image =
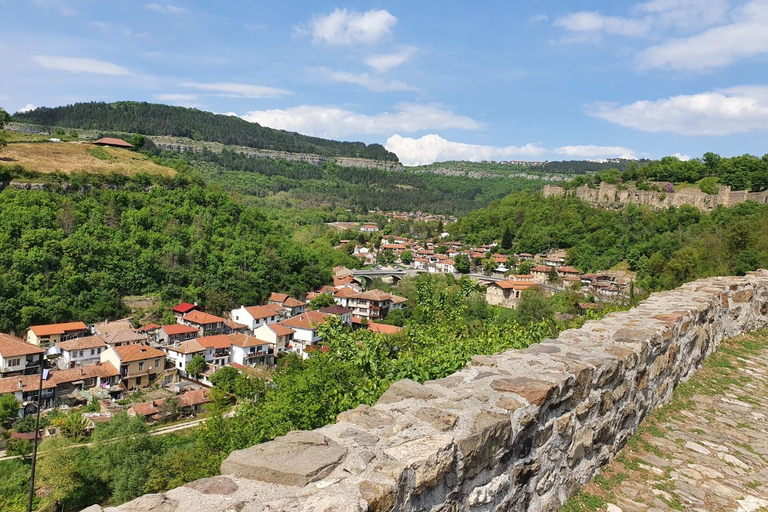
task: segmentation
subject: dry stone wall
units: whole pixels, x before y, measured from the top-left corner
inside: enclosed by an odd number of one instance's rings
[[[339,415],[337,423],[312,431],[291,433],[274,441],[232,453],[220,467],[223,476],[200,480],[162,494],[147,495],[107,512],[340,511],[554,511],[618,452],[645,416],[670,398],[675,385],[691,376],[723,338],[764,327],[768,324],[768,271],[758,271],[743,277],[716,277],[690,283],[672,291],[657,293],[630,311],[615,313],[523,350],[512,350],[493,356],[475,356],[466,368],[446,378],[421,384],[407,380],[394,383],[374,407],[362,406]]]
[[[646,191],[633,188],[623,188],[602,182],[597,190],[584,185],[577,187],[574,192],[555,185],[545,185],[543,192],[544,197],[557,196],[568,196],[572,195],[590,204],[609,207],[613,206],[617,207],[631,203],[644,205],[660,209],[675,206],[690,205],[698,208],[703,211],[713,211],[718,205],[729,207],[749,200],[761,203],[768,203],[768,191],[759,192],[737,191],[732,191],[729,186],[719,186],[718,194],[709,195],[696,188],[690,187],[681,189],[675,192],[668,192]]]

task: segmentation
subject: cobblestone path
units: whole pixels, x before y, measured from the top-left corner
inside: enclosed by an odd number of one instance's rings
[[[561,512],[604,510],[611,512],[654,512],[676,510],[718,512],[723,511],[749,512],[768,511],[768,332],[763,331],[725,341],[694,378],[678,387],[671,402],[648,417],[616,458],[596,477],[561,508]]]

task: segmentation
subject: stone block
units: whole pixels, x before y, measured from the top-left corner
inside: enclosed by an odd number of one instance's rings
[[[381,410],[371,407],[367,405],[361,404],[357,408],[343,412],[337,416],[337,422],[346,422],[354,424],[366,429],[374,429],[383,427],[387,427],[393,424],[395,420],[391,415]]]
[[[486,467],[491,467],[496,463],[497,455],[507,448],[512,432],[512,427],[509,415],[484,411],[479,412],[468,432],[457,436],[457,443],[462,454],[465,477],[472,477]]]
[[[405,379],[393,383],[390,387],[379,399],[377,404],[387,404],[397,402],[408,399],[428,400],[437,398],[441,395],[432,387],[427,387],[409,379]]]
[[[418,418],[430,424],[436,429],[444,432],[452,429],[458,420],[458,416],[449,412],[432,407],[421,408],[416,409],[413,414]]]
[[[512,377],[510,378],[501,378],[494,380],[491,384],[491,388],[500,392],[512,392],[517,394],[526,399],[530,404],[541,406],[550,401],[557,394],[559,387],[557,383],[535,379],[527,377]]]
[[[273,441],[257,445],[246,449],[233,452],[222,462],[221,473],[259,481],[292,486],[303,486],[321,479],[328,475],[345,457],[347,450],[317,431],[297,431],[277,438]]]
[[[413,470],[413,494],[420,494],[426,490],[437,486],[446,475],[455,467],[455,447],[452,437],[443,435],[435,436],[425,436],[385,450],[386,455],[405,464],[406,468]]]

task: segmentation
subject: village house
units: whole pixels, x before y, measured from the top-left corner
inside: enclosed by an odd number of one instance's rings
[[[487,288],[486,293],[486,302],[490,305],[499,306],[507,308],[515,309],[521,297],[523,291],[536,286],[535,281],[521,281],[505,280],[490,283]]]
[[[144,344],[148,342],[149,338],[147,335],[133,330],[127,330],[125,331],[117,331],[101,335],[102,340],[108,345],[113,346],[123,346],[137,344]]]
[[[318,343],[321,339],[317,332],[319,326],[328,320],[329,315],[315,311],[310,311],[283,321],[280,324],[295,331],[293,340],[289,348],[303,357],[307,358],[307,348]]]
[[[276,323],[281,320],[282,306],[277,304],[270,304],[263,306],[243,306],[230,312],[230,317],[235,321],[245,324],[253,334],[261,325]]]
[[[351,325],[352,319],[352,310],[346,307],[338,305],[334,305],[318,310],[322,313],[338,318],[342,324],[342,325],[347,326]]]
[[[130,317],[112,321],[108,320],[93,325],[92,330],[95,335],[106,335],[123,331],[135,331],[131,322],[132,319]]]
[[[229,319],[225,319],[225,332],[228,334],[250,334],[251,330],[248,325]]]
[[[197,342],[205,348],[205,352],[206,362],[220,367],[226,365],[231,361],[232,347],[232,342],[228,335],[221,334],[198,338]]]
[[[100,363],[84,367],[65,370],[59,370],[51,371],[48,379],[43,381],[41,400],[42,409],[58,406],[63,403],[82,402],[84,397],[79,395],[79,391],[95,389],[117,396],[122,393],[119,372],[113,365]],[[37,401],[40,375],[24,375],[0,379],[0,394],[13,394],[21,406],[22,402],[32,402]],[[20,408],[19,416],[24,416],[24,411]]]
[[[377,225],[371,224],[364,224],[360,226],[360,231],[370,233],[379,231],[379,227]]]
[[[370,331],[381,334],[385,334],[390,335],[399,333],[403,329],[397,326],[385,324],[377,323],[370,320],[367,327]]]
[[[246,335],[234,334],[228,335],[232,346],[231,351],[231,363],[252,367],[260,364],[270,366],[274,365],[274,352],[270,347],[270,342]]]
[[[25,342],[21,339],[6,334],[0,333],[0,377],[8,377],[18,375],[36,373],[40,365],[41,359],[45,351],[39,347]]]
[[[203,406],[211,401],[208,397],[209,389],[196,389],[171,398],[176,401],[176,412],[179,416],[186,417],[194,416],[203,410]],[[171,412],[171,406],[166,407],[166,402],[170,399],[161,399],[132,405],[127,411],[128,416],[134,417],[138,416],[143,418],[149,422],[154,422],[163,420],[167,418]]]
[[[179,343],[198,337],[199,329],[193,326],[178,324],[162,325],[156,332],[156,340],[159,345],[164,346],[176,345]]]
[[[93,140],[93,144],[99,146],[117,147],[118,148],[130,149],[134,147],[133,145],[121,139],[114,138],[108,137],[103,137],[99,139],[94,141]]]
[[[47,348],[50,346],[60,342],[87,335],[88,328],[82,321],[31,326],[27,331],[27,342],[39,346]]]
[[[254,331],[254,336],[260,339],[267,341],[270,345],[272,351],[275,356],[286,350],[288,346],[292,344],[294,337],[296,331],[291,328],[281,324],[266,324],[261,326]]]
[[[183,317],[194,311],[199,310],[197,304],[193,304],[185,302],[183,302],[171,309],[176,319],[177,323],[181,323]]]
[[[369,319],[385,319],[392,305],[392,295],[376,289],[360,293],[348,299],[347,307],[352,309],[354,315]]]
[[[210,336],[224,333],[226,328],[225,325],[226,319],[215,315],[195,310],[184,316],[179,323],[185,325],[197,328],[199,336]]]
[[[536,265],[530,269],[530,274],[534,276],[534,281],[538,284],[542,284],[548,281],[549,276],[552,271],[553,267],[548,266],[544,265]]]
[[[306,304],[303,302],[293,298],[286,294],[272,292],[267,302],[270,305],[276,305],[282,308],[283,317],[287,318],[298,315],[304,312]]]
[[[153,384],[159,374],[165,370],[165,352],[149,346],[135,344],[117,347],[109,347],[101,353],[101,363],[111,363],[114,367],[119,369],[120,375],[127,390],[144,388]]]
[[[352,288],[342,288],[334,294],[334,300],[339,306],[349,307],[349,301],[352,297],[356,297],[360,292]]]
[[[169,346],[165,348],[168,361],[172,363],[175,368],[180,371],[182,375],[187,376],[186,367],[189,362],[191,362],[195,355],[201,354],[206,360],[213,360],[214,349],[205,347],[196,340],[192,339],[181,343],[175,346]]]
[[[56,361],[59,368],[64,369],[90,365],[100,361],[101,354],[108,346],[100,336],[90,336],[73,339],[55,344],[61,351],[61,355]]]

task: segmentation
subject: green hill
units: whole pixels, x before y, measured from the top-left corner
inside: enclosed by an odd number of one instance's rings
[[[361,142],[342,142],[307,136],[296,133],[264,127],[233,116],[215,114],[195,109],[142,102],[118,102],[114,103],[90,102],[51,108],[41,107],[28,112],[14,114],[13,120],[17,122],[69,128],[135,133],[147,135],[168,135],[255,148],[330,156],[354,157],[388,161],[398,161],[398,157],[379,144],[367,145]]]

